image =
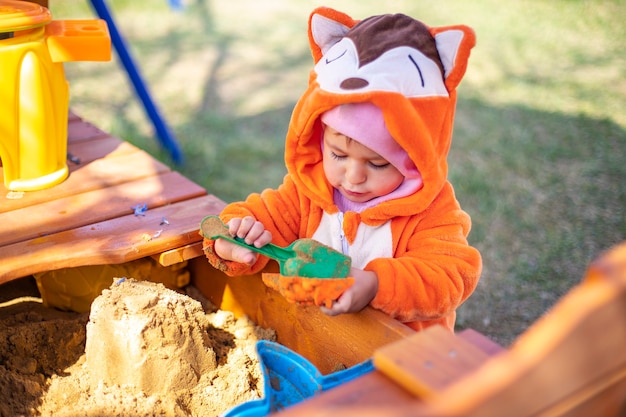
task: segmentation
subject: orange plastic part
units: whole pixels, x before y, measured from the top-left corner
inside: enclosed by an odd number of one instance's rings
[[[262,278],[265,285],[279,292],[288,301],[295,304],[313,305],[331,307],[333,302],[346,290],[352,286],[354,282],[354,278],[350,277],[344,278],[315,278],[284,276],[278,273],[263,273]]]
[[[46,27],[46,40],[50,55],[53,62],[98,61],[109,61],[111,58],[111,43],[107,25],[104,20],[56,20],[49,23]]]

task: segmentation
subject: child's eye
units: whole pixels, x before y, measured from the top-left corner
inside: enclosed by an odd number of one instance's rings
[[[380,164],[372,163],[374,162],[369,162],[369,164],[372,168],[377,169],[384,169],[391,165],[389,162],[384,163]]]
[[[340,160],[346,158],[346,156],[344,155],[339,155],[332,151],[330,151],[330,154],[333,159]]]

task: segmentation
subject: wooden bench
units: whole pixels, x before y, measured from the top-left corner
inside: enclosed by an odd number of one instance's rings
[[[216,197],[208,194],[205,189],[134,146],[103,131],[74,114],[70,114],[68,129],[68,152],[73,162],[69,162],[70,176],[63,183],[45,190],[29,192],[12,192],[0,185],[0,284],[35,273],[85,265],[117,264],[152,256],[167,265],[201,255],[201,238],[198,233],[199,221],[203,215],[218,214],[226,203]],[[136,215],[133,207],[145,205],[147,210]]]
[[[145,258],[156,259],[161,266],[172,266],[173,275],[180,263],[187,261],[191,281],[221,309],[232,311],[239,316],[246,315],[261,326],[275,329],[280,342],[308,358],[325,374],[369,358],[376,348],[415,333],[410,329],[380,312],[369,308],[361,314],[332,318],[320,313],[318,308],[296,306],[287,302],[280,294],[264,285],[260,275],[230,278],[211,267],[203,255],[201,237],[198,232],[200,219],[209,214],[219,214],[225,203],[196,184],[136,147],[103,131],[74,114],[70,114],[68,129],[68,151],[74,163],[70,163],[70,175],[66,181],[49,189],[24,193],[14,193],[0,186],[0,285],[19,278],[45,272],[83,267],[101,266],[123,264]],[[145,204],[146,212],[136,216],[132,207]]]

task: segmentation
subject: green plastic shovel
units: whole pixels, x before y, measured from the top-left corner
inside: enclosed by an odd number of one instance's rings
[[[200,228],[203,237],[214,240],[221,238],[264,255],[279,262],[281,275],[292,277],[296,276],[310,278],[344,278],[349,276],[351,265],[351,258],[321,243],[309,238],[298,239],[285,248],[272,244],[268,244],[259,248],[245,243],[244,239],[230,236],[227,227],[218,216],[207,216],[201,222]]]

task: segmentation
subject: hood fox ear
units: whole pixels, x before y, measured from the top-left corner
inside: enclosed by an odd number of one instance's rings
[[[465,73],[471,49],[475,46],[476,40],[474,31],[469,27],[462,25],[434,28],[430,28],[430,31],[435,40],[437,48],[444,70],[444,74],[445,84],[449,92],[453,91],[459,84]]]
[[[346,14],[327,7],[317,7],[311,14],[309,20],[309,29],[308,33],[310,46],[315,64],[319,61],[326,51],[342,39],[347,32],[358,22]]]

